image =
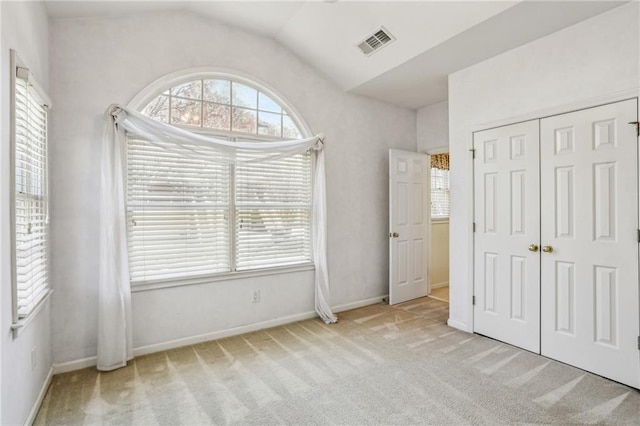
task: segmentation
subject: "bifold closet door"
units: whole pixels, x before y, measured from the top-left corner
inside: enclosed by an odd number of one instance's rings
[[[539,121],[536,120],[474,133],[474,213],[474,265],[474,292],[476,301],[474,307],[474,331],[478,333],[539,353],[540,307],[540,258],[538,247],[540,235],[539,182]]]
[[[637,103],[635,99],[540,120],[541,155],[541,351],[544,355],[635,387],[640,387],[640,353],[638,349],[639,323],[638,262],[638,141],[634,127],[626,123],[637,121]]]

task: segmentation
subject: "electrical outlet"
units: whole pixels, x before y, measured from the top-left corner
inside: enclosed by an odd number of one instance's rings
[[[32,371],[35,370],[35,369],[37,365],[37,348],[35,347],[33,347],[31,353],[31,363]]]
[[[258,289],[254,290],[252,290],[251,297],[252,303],[256,303],[260,302],[260,290]]]

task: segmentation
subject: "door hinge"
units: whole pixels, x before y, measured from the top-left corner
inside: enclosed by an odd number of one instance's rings
[[[633,125],[634,125],[636,129],[636,133],[637,137],[640,137],[640,122],[636,121],[632,122],[627,123]]]
[[[476,150],[475,148],[472,148],[468,150],[472,153],[472,159],[475,159],[475,154]]]
[[[472,231],[475,232],[476,232],[476,224],[474,221],[472,224]]]
[[[638,229],[637,232],[637,242],[640,243],[640,229]]]
[[[476,298],[474,294],[472,297],[472,305],[475,305],[476,303]]]
[[[640,350],[640,336],[638,336],[638,343],[637,341],[638,345],[638,349]]]

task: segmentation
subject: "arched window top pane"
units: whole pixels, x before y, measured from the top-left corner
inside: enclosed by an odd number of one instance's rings
[[[301,138],[303,134],[289,113],[287,108],[256,87],[228,79],[205,78],[185,82],[175,86],[159,95],[146,105],[142,113],[161,122],[242,135],[262,135],[270,138],[291,139]]]
[[[232,82],[232,105],[254,109],[257,109],[257,103],[258,91],[253,88],[236,82]]]
[[[202,81],[198,80],[179,85],[174,87],[170,91],[171,95],[173,96],[191,99],[202,99]]]
[[[264,94],[259,92],[259,109],[266,111],[277,113],[281,113],[282,109],[276,102]]]
[[[214,102],[222,104],[230,104],[231,97],[230,93],[231,87],[231,82],[227,80],[204,80],[204,90],[203,95],[205,101]]]

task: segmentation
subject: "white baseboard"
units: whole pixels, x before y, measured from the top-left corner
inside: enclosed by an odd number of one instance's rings
[[[188,337],[139,347],[133,350],[134,357],[177,348],[223,338],[251,332],[313,318],[317,316],[316,311],[310,311],[302,313],[260,322],[218,331]]]
[[[431,289],[447,287],[449,286],[449,282],[447,281],[443,282],[441,282],[432,284],[430,285]]]
[[[315,310],[288,316],[224,330],[174,340],[140,347],[133,350],[134,356],[139,356],[195,344],[251,332],[274,327],[317,317]],[[334,313],[337,313],[369,305],[380,302],[384,296],[337,306],[332,309]]]
[[[65,373],[82,369],[95,366],[97,363],[97,356],[93,356],[89,357],[62,363],[58,363],[53,365],[53,369],[54,375]]]
[[[25,426],[31,426],[33,423],[41,406],[47,391],[51,383],[54,374],[54,370],[53,365],[49,370],[44,382],[38,395],[36,400],[33,405],[28,417],[25,421]]]
[[[315,310],[301,313],[256,323],[208,333],[173,340],[139,347],[133,349],[134,356],[140,356],[204,342],[223,338],[274,327],[317,317]],[[97,358],[95,356],[53,365],[53,374],[59,374],[95,366]],[[333,312],[337,313],[381,302],[383,298],[389,298],[386,295],[354,302],[333,307]]]
[[[332,308],[334,313],[338,313],[370,305],[374,304],[379,303],[384,299],[388,300],[389,295],[380,296],[350,303],[336,306]]]
[[[471,333],[473,331],[469,329],[469,328],[468,324],[453,320],[449,318],[447,322],[447,325],[453,328],[455,328],[462,331]]]

